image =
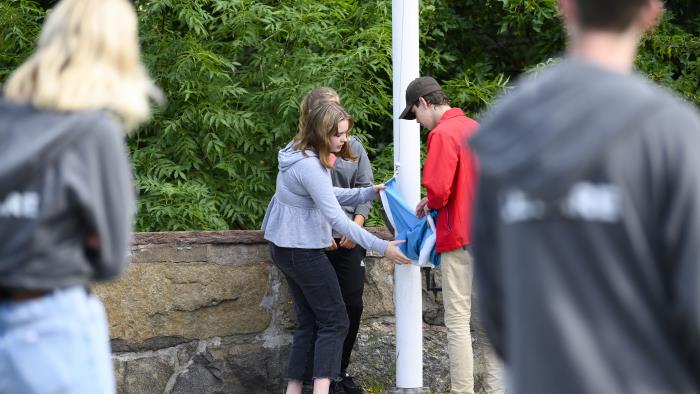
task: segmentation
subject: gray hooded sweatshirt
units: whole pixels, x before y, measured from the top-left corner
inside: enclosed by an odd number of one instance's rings
[[[378,198],[372,187],[356,188],[349,189],[333,187],[330,170],[323,167],[315,152],[309,151],[302,152],[291,148],[291,143],[278,153],[279,170],[276,183],[276,191],[267,208],[262,226],[265,239],[280,247],[308,249],[321,249],[332,245],[332,229],[356,242],[365,248],[373,250],[383,255],[389,243],[369,233],[348,218],[341,206],[354,206]]]
[[[336,187],[347,188],[373,186],[373,174],[366,150],[359,139],[355,136],[350,136],[348,142],[351,152],[358,157],[354,160],[346,160],[341,158],[337,158],[334,168],[331,173],[332,184]],[[348,218],[353,219],[357,215],[362,215],[365,219],[368,218],[372,207],[372,201],[370,201],[354,206],[342,206]],[[333,232],[333,238],[340,238],[336,232]]]
[[[608,71],[581,61],[565,60],[520,85],[492,109],[471,143],[481,162],[474,228],[475,277],[484,324],[496,350],[502,356],[511,373],[513,394],[700,393],[700,117],[695,109],[641,77]]]
[[[0,100],[0,287],[21,289],[44,290],[87,284],[91,281],[114,278],[126,268],[129,241],[135,206],[135,196],[122,126],[106,111],[53,112]],[[86,249],[85,242],[88,234],[96,234],[99,240],[99,254]]]

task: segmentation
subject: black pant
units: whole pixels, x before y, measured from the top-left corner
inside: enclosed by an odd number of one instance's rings
[[[340,357],[348,326],[348,318],[336,275],[323,249],[307,249],[285,248],[270,244],[270,249],[273,262],[285,275],[291,292],[299,325],[295,332],[289,358],[288,378],[300,381],[310,378],[330,378],[336,381],[340,376]],[[306,370],[310,367],[311,371]]]
[[[352,350],[356,341],[363,309],[363,299],[365,268],[361,263],[366,255],[365,249],[358,245],[352,249],[339,248],[335,251],[325,253],[330,261],[335,272],[345,306],[346,313],[349,320],[349,327],[343,343],[342,352],[340,359],[340,373],[343,377],[349,364]],[[314,374],[314,359],[308,359],[306,366],[303,380],[309,384]],[[316,342],[317,327],[311,343]],[[340,240],[336,239],[336,245]]]
[[[358,245],[351,249],[339,248],[334,251],[326,253],[335,270],[340,287],[349,320],[349,327],[347,335],[343,344],[343,349],[341,361],[341,373],[343,376],[350,362],[350,356],[357,337],[361,317],[363,310],[363,298],[365,271],[362,261],[366,255],[366,250]],[[340,240],[335,240],[338,245]]]

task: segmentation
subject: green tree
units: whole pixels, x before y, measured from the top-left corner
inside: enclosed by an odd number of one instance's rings
[[[390,117],[390,8],[387,2],[327,1],[221,1],[199,0],[186,1],[150,0],[138,2],[147,66],[169,96],[169,105],[131,143],[141,195],[141,214],[137,225],[140,230],[251,228],[258,226],[274,188],[277,150],[284,146],[296,132],[297,105],[304,93],[316,86],[329,84],[341,92],[344,103],[358,121],[355,131],[365,142],[373,139],[372,131],[382,124],[377,119]]]
[[[27,58],[33,49],[45,15],[45,10],[41,5],[36,2],[27,0],[4,0],[0,5],[0,18],[3,22],[0,26],[0,82],[4,81],[12,70],[25,59]]]
[[[168,105],[156,112],[154,120],[129,139],[140,196],[137,230],[142,231],[199,230],[257,228],[272,194],[277,170],[276,153],[296,132],[298,103],[306,92],[317,85],[333,86],[356,121],[355,132],[367,145],[378,182],[392,174],[391,0],[133,0],[139,16],[144,59],[149,71],[168,97]],[[554,0],[421,0],[420,16],[421,74],[433,75],[442,82],[453,103],[478,119],[487,104],[522,72],[557,57],[563,50],[565,39]],[[698,88],[700,37],[700,3],[693,0],[667,0],[667,11],[660,27],[644,39],[637,63],[639,70],[699,105]],[[55,0],[2,0],[0,8],[0,82],[31,53],[43,19]],[[376,208],[368,224],[381,224]]]

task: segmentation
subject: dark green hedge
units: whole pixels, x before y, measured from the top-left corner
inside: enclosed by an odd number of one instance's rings
[[[367,143],[378,181],[390,176],[392,168],[391,0],[314,0],[274,1],[230,0],[134,0],[140,18],[142,43],[146,65],[168,97],[168,105],[156,113],[154,120],[129,140],[141,198],[137,228],[142,231],[238,229],[258,227],[274,186],[276,171],[276,151],[295,134],[298,103],[304,93],[314,86],[327,85],[336,88],[356,121],[355,133]],[[518,74],[561,54],[565,38],[555,8],[555,0],[422,0],[421,5],[421,73],[432,75],[442,81],[455,106],[459,106],[475,117]],[[698,84],[700,41],[699,4],[692,0],[667,1],[667,13],[660,28],[645,39],[637,63],[640,70],[698,104]],[[29,54],[50,1],[2,0],[0,12],[0,81]],[[380,223],[375,214],[369,224]]]

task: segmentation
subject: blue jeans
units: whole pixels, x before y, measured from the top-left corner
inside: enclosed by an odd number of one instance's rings
[[[73,287],[55,291],[43,297],[25,301],[0,301],[0,394],[60,393],[83,394],[115,394],[115,382],[105,312],[100,301],[81,287]]]
[[[343,345],[348,329],[349,322],[335,270],[328,259],[323,249],[307,249],[285,248],[270,244],[270,249],[273,262],[285,274],[295,306],[299,326],[295,332],[289,358],[288,379],[303,381],[307,363],[313,360],[313,378],[329,378],[333,380],[340,380],[340,367]]]

